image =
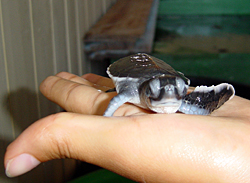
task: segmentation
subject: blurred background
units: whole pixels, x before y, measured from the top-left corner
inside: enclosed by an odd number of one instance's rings
[[[242,0],[123,0],[0,0],[0,133],[0,182],[7,183],[48,182],[66,182],[100,168],[91,165],[70,159],[56,160],[40,164],[37,168],[26,174],[12,179],[6,177],[3,162],[3,158],[7,145],[11,142],[26,128],[35,121],[47,115],[61,111],[59,107],[47,100],[39,91],[39,84],[48,76],[64,71],[80,75],[91,72],[98,74],[105,75],[106,67],[115,60],[123,56],[138,52],[147,52],[167,62],[177,70],[182,72],[191,79],[191,85],[210,85],[222,82],[229,82],[235,86],[237,95],[249,98],[249,91],[250,79],[249,75],[250,61],[250,1]],[[132,182],[105,170],[102,170],[95,174],[85,176],[81,179],[74,180],[77,182],[89,182],[98,177],[102,177],[95,182]],[[129,15],[133,22],[125,21],[129,19],[125,15]],[[142,7],[135,3],[143,3]],[[106,176],[106,180],[102,179]]]

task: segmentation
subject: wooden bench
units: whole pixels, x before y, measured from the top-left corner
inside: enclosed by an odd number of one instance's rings
[[[118,0],[107,12],[86,34],[84,39],[85,47],[85,51],[87,54],[89,60],[102,60],[112,58],[120,58],[133,53],[142,52],[150,53],[152,49],[153,41],[154,37],[156,20],[159,0]]]

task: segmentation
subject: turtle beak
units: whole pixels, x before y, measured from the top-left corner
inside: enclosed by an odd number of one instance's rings
[[[179,94],[175,86],[171,84],[169,84],[162,88],[161,94],[157,100],[153,99],[150,100],[150,104],[149,108],[154,111],[158,113],[175,113],[179,108],[182,102],[182,98]]]
[[[182,100],[170,99],[168,99],[163,102],[164,101],[160,102],[162,103],[154,104],[148,107],[152,110],[153,111],[154,111],[158,113],[175,113],[180,107],[182,103]]]

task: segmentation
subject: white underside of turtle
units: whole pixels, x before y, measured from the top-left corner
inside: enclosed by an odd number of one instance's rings
[[[174,113],[178,111],[186,114],[207,115],[211,113],[233,97],[235,93],[234,87],[230,84],[224,83],[214,86],[206,87],[208,86],[197,86],[192,93],[187,94],[187,90],[189,86],[190,82],[182,73],[175,71],[172,67],[161,60],[143,53],[139,53],[121,59],[115,62],[108,67],[107,72],[109,76],[113,81],[118,95],[111,100],[109,105],[104,114],[104,116],[112,116],[117,109],[126,102],[132,103],[140,107],[159,113]]]

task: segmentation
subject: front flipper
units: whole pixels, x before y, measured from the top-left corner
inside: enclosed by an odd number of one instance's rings
[[[125,94],[127,93],[121,93],[119,94],[113,98],[111,100],[103,116],[113,116],[114,113],[120,106],[129,101],[132,97],[128,95]]]
[[[231,84],[223,83],[218,85],[209,87],[205,86],[200,86],[196,87],[194,91],[184,97],[181,107],[180,106],[179,111],[184,113],[186,114],[207,115],[214,111],[216,109],[217,109],[234,96],[235,92],[234,88]]]

